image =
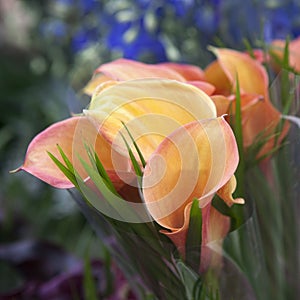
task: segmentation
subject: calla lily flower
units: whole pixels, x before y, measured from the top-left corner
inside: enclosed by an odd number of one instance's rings
[[[300,50],[299,52],[300,46],[300,37],[298,37],[290,42],[289,45],[289,64],[295,71],[300,72]],[[283,59],[285,46],[286,45],[286,41],[282,40],[275,40],[271,43],[270,50],[270,51],[280,58],[281,59]]]
[[[208,82],[214,85],[216,89],[212,98],[217,95],[215,104],[220,106],[219,110],[223,112],[226,107],[226,102],[225,98],[220,98],[220,95],[227,97],[229,107],[236,90],[236,80],[238,77],[241,95],[242,121],[244,144],[246,149],[253,144],[257,137],[263,133],[262,137],[268,139],[264,146],[260,151],[259,156],[266,154],[274,147],[274,139],[269,137],[273,135],[281,117],[280,113],[275,108],[271,103],[269,98],[268,87],[269,83],[267,73],[261,64],[257,61],[253,59],[248,55],[234,50],[226,49],[218,49],[214,48],[213,51],[217,59],[205,69],[205,77]],[[279,140],[286,134],[287,126],[286,126]]]
[[[184,254],[184,249],[189,221],[190,211],[193,199],[198,199],[200,208],[206,208],[210,203],[214,195],[218,193],[229,206],[235,203],[243,203],[243,199],[232,199],[232,193],[235,189],[236,183],[233,175],[238,163],[238,151],[234,136],[228,123],[222,117],[192,122],[181,127],[176,130],[162,142],[149,159],[145,169],[143,180],[143,194],[146,205],[151,215],[165,230],[161,231],[171,238],[174,243]],[[203,226],[203,237],[204,245],[210,242],[212,237],[209,232],[208,226]],[[220,239],[224,237],[223,232],[216,229],[217,233],[212,236]],[[216,228],[221,227],[228,221],[222,218],[219,223],[215,223]],[[209,214],[203,219],[209,223],[210,216]]]
[[[253,52],[255,59],[261,63],[270,63],[273,68],[275,72],[280,72],[282,70],[282,66],[274,59],[274,55],[281,61],[283,60],[286,44],[285,40],[276,39],[272,41],[268,49],[268,53],[260,49],[254,49]],[[296,72],[300,72],[300,56],[299,52],[300,46],[300,37],[299,37],[289,42],[288,46],[289,56],[289,66],[295,70]]]
[[[170,79],[188,83],[194,85],[209,95],[213,94],[214,87],[204,80],[204,72],[199,68],[192,65],[171,63],[147,64],[127,59],[119,59],[112,62],[104,64],[97,68],[92,79],[91,80],[84,89],[84,92],[89,95],[92,95],[95,90],[101,83],[112,80],[115,81],[122,81],[145,78],[159,78]]]
[[[122,185],[114,170],[111,158],[112,154],[117,160],[118,155],[111,147],[107,141],[99,134],[95,125],[89,118],[83,116],[81,117],[73,117],[52,125],[35,137],[30,144],[28,148],[24,163],[18,170],[23,170],[29,173],[43,181],[57,188],[65,189],[74,187],[73,185],[58,168],[50,157],[48,153],[52,154],[62,162],[63,162],[57,146],[59,145],[72,163],[81,177],[86,179],[87,175],[78,157],[88,161],[87,151],[85,145],[94,145],[94,148],[108,173],[111,179],[117,186]],[[129,161],[124,161],[123,157],[119,164],[119,169],[122,165],[125,172],[131,169]]]
[[[122,123],[125,123],[131,133],[136,141],[146,159],[150,156],[164,138],[180,126],[195,120],[200,119],[212,118],[216,116],[216,110],[214,105],[210,98],[202,91],[190,85],[174,81],[162,79],[150,79],[140,79],[112,84],[107,88],[102,89],[95,94],[90,104],[89,109],[84,111],[84,114],[101,123],[101,134],[117,149],[124,155],[128,155],[128,151],[124,146],[124,142],[120,132],[126,136],[126,131]]]

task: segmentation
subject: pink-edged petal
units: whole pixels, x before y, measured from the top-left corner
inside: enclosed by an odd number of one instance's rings
[[[29,173],[51,185],[58,188],[69,188],[74,186],[59,169],[49,156],[48,152],[52,153],[56,157],[62,162],[62,159],[57,147],[59,145],[70,159],[72,159],[72,150],[74,133],[80,117],[75,117],[54,124],[39,134],[33,139],[28,148],[24,163],[21,169]]]
[[[95,72],[93,77],[83,90],[87,95],[92,95],[97,87],[104,82],[112,80],[115,81],[123,81],[144,78],[162,78],[176,80],[182,82],[189,82],[204,91],[209,95],[211,94],[214,89],[212,86],[207,83],[203,82],[204,78],[204,72],[199,67],[191,65],[172,63],[148,64],[143,63],[127,59],[119,59],[112,62],[101,65]]]
[[[111,159],[112,154],[110,146],[103,137],[99,135],[98,130],[88,118],[84,117],[73,117],[66,120],[53,124],[36,136],[29,145],[23,166],[19,169],[25,171],[53,186],[59,188],[70,188],[74,186],[65,176],[51,159],[48,152],[52,154],[62,162],[64,162],[60,154],[57,146],[59,145],[80,175],[83,179],[87,179],[87,175],[78,157],[80,157],[89,162],[87,154],[86,145],[96,150],[104,166],[111,174],[112,180],[119,182],[114,171],[113,163]],[[129,164],[127,160],[127,167],[126,162],[122,162],[122,171],[128,170]]]
[[[184,224],[184,211],[188,204],[192,202],[194,198],[198,198],[201,207],[207,205],[213,196],[231,177],[235,172],[238,162],[238,153],[235,139],[232,130],[226,121],[222,118],[215,118],[215,119],[196,121],[179,128],[163,141],[154,153],[150,158],[145,168],[143,180],[143,189],[144,199],[148,210],[152,217],[162,226],[172,231],[179,230]]]
[[[156,77],[172,79],[182,81],[184,81],[184,77],[177,72],[172,69],[162,65],[153,65],[127,59],[119,59],[102,65],[96,69],[95,74],[100,73],[107,77],[111,78],[112,80],[121,81],[143,78],[151,78]]]
[[[167,62],[168,63],[161,63],[157,65],[159,66],[163,66],[169,69],[173,70],[183,76],[183,78],[187,81],[200,81],[204,80],[204,72],[199,67],[192,65],[187,64],[183,64]]]
[[[210,96],[211,95],[215,92],[216,88],[211,84],[207,82],[203,81],[190,81],[186,82],[198,88],[203,91],[208,95]]]

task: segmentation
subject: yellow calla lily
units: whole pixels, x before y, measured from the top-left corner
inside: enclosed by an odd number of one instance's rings
[[[124,155],[128,155],[121,133],[126,136],[128,136],[124,127],[123,123],[125,123],[141,150],[146,159],[150,156],[164,138],[180,126],[195,120],[216,117],[216,108],[212,101],[205,93],[193,86],[172,80],[150,78],[148,79],[140,79],[122,82],[111,85],[107,88],[103,89],[99,87],[97,92],[92,99],[89,109],[84,111],[85,115],[90,117],[100,123],[101,133],[114,147]],[[130,142],[130,137],[126,139]]]

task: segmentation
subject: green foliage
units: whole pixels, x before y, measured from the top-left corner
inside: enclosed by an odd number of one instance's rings
[[[96,300],[98,299],[97,292],[96,283],[93,276],[92,271],[91,264],[88,254],[85,259],[84,268],[84,289],[85,299],[92,300]]]
[[[235,109],[234,124],[233,129],[236,139],[238,148],[239,156],[239,164],[236,171],[236,175],[238,179],[237,183],[237,187],[234,195],[238,195],[240,197],[244,197],[245,193],[244,179],[245,167],[244,150],[243,137],[242,122],[241,101],[240,89],[238,76],[237,75],[236,82],[236,92]]]
[[[194,199],[191,208],[190,214],[190,218],[188,230],[186,244],[186,263],[190,266],[197,272],[199,270],[201,257],[202,232],[202,214],[198,199]]]

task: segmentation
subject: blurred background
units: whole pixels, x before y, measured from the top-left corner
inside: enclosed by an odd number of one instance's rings
[[[0,205],[0,299],[134,299],[124,279],[117,268],[111,267],[107,252],[96,237],[68,192],[54,189],[25,173],[9,174],[10,171],[22,165],[28,144],[35,135],[53,123],[81,111],[89,101],[80,92],[92,75],[94,69],[102,63],[122,57],[153,63],[167,61],[190,63],[204,68],[213,58],[207,49],[208,45],[223,46],[243,50],[249,45],[260,48],[275,38],[293,38],[300,35],[300,0],[268,0],[264,1],[244,0],[242,4],[239,0],[137,0],[133,1],[127,0],[0,0]],[[116,294],[123,287],[122,293]]]

